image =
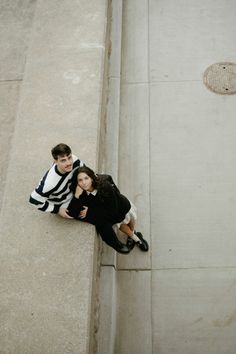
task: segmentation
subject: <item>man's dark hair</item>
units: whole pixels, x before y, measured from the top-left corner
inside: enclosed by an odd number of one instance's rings
[[[67,156],[71,154],[72,152],[71,153],[71,148],[67,145],[63,143],[61,143],[52,148],[51,153],[54,159],[57,160],[59,156],[60,157]]]

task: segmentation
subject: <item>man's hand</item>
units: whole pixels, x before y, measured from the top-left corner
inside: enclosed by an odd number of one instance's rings
[[[71,219],[73,219],[73,217],[72,217],[66,213],[68,213],[68,210],[64,208],[60,208],[58,213],[61,217]]]
[[[88,207],[84,206],[84,209],[80,212],[79,216],[82,220],[83,219],[86,217],[88,209]]]

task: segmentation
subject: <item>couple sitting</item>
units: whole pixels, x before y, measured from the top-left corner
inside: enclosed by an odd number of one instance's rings
[[[143,238],[142,233],[134,231],[136,216],[135,207],[126,197],[121,194],[110,176],[104,175],[97,175],[89,168],[84,165],[76,156],[72,155],[70,147],[64,144],[59,144],[51,150],[54,159],[54,163],[41,180],[38,187],[31,193],[30,199],[30,203],[34,204],[39,210],[47,212],[56,213],[65,218],[71,219],[73,218],[94,224],[103,241],[120,253],[127,254],[136,245],[143,251],[148,251],[148,243]],[[128,236],[126,245],[119,240],[113,228],[114,224],[118,226],[120,230]]]

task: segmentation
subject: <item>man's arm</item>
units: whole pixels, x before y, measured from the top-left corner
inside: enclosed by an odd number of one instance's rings
[[[73,219],[73,217],[68,214],[69,210],[65,208],[60,207],[59,211],[58,212],[58,213],[61,217],[69,219]]]
[[[41,211],[55,213],[55,214],[58,213],[60,206],[59,204],[58,206],[49,201],[47,197],[42,195],[37,192],[37,190],[35,190],[31,193],[30,197],[29,202],[39,210]]]

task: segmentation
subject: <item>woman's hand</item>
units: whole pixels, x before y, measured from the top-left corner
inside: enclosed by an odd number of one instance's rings
[[[84,206],[83,207],[84,209],[80,212],[79,217],[79,218],[84,219],[86,217],[88,209],[88,207]]]
[[[78,198],[79,198],[82,193],[83,193],[83,190],[78,184],[75,191],[75,197]]]

